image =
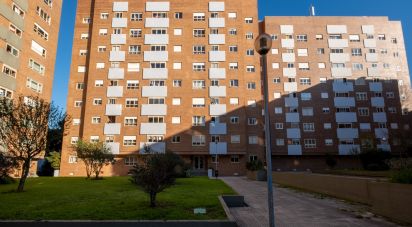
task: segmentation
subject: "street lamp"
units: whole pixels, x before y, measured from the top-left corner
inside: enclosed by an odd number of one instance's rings
[[[261,55],[262,67],[262,72],[264,92],[265,130],[266,155],[267,169],[267,177],[268,199],[269,221],[269,227],[275,227],[275,220],[273,198],[272,171],[271,146],[270,122],[269,109],[268,85],[267,70],[267,53],[271,50],[272,46],[272,40],[271,36],[265,33],[261,33],[255,41],[255,48],[257,52]]]
[[[215,137],[214,139],[215,147],[215,167],[216,165],[215,172],[215,178],[218,178],[218,144],[219,140]],[[212,121],[211,124],[212,127],[215,127],[216,125],[215,121]]]

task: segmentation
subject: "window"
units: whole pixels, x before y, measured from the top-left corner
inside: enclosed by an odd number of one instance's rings
[[[131,13],[131,21],[142,21],[143,19],[143,14],[141,13]]]
[[[6,51],[10,54],[16,57],[20,56],[19,55],[19,50],[11,45],[9,44],[7,44],[6,47]]]
[[[258,137],[256,136],[249,136],[248,139],[248,143],[251,144],[258,144]]]
[[[175,45],[173,48],[174,52],[182,52],[182,46],[180,45]]]
[[[205,126],[205,116],[193,116],[192,119],[192,125],[195,126]]]
[[[174,62],[173,65],[173,69],[179,70],[182,69],[182,63],[180,62]]]
[[[326,114],[329,113],[330,113],[330,108],[326,107],[323,107],[322,110],[322,112]]]
[[[354,48],[351,50],[352,56],[362,56],[362,49],[360,48]]]
[[[332,146],[333,144],[333,139],[325,139],[325,145],[328,146]]]
[[[80,38],[83,40],[87,40],[89,36],[89,34],[87,33],[82,33]]]
[[[7,75],[12,77],[16,77],[17,71],[14,69],[4,64],[3,63],[3,67],[2,72]]]
[[[193,21],[205,21],[205,13],[193,13]]]
[[[38,6],[37,5],[36,12],[44,21],[50,25],[51,20],[51,16],[48,14],[42,9]]]
[[[24,12],[22,9],[15,4],[13,2],[12,9],[17,15],[18,15],[24,18],[25,13]]]
[[[326,54],[325,53],[325,52],[324,48],[318,48],[317,50],[317,54],[320,55]]]
[[[352,67],[353,71],[362,71],[363,69],[363,64],[359,63],[353,63]]]
[[[82,101],[75,101],[74,103],[74,107],[81,107],[82,105]]]
[[[181,122],[181,117],[172,117],[172,124],[180,124]]]
[[[175,12],[174,17],[176,19],[183,19],[183,13],[181,12]]]
[[[205,146],[205,140],[206,140],[204,135],[195,135],[193,136],[192,137],[192,146]]]
[[[198,72],[202,71],[206,71],[205,63],[193,63],[193,71]]]
[[[105,67],[105,63],[96,63],[96,69],[104,69]]]
[[[192,107],[205,107],[205,98],[192,98]]]
[[[193,81],[192,82],[192,88],[195,89],[205,89],[205,81],[203,80],[195,80]]]
[[[349,38],[350,42],[360,42],[360,36],[358,35],[349,35]]]
[[[92,117],[92,124],[100,124],[101,122],[101,118],[99,117]]]
[[[79,138],[77,137],[71,137],[71,144],[76,144],[78,142]]]
[[[105,20],[109,18],[109,13],[101,13],[100,15],[100,19],[101,19]]]
[[[105,47],[107,46],[98,46],[98,52],[105,52],[107,48]]]
[[[135,55],[137,54],[141,54],[141,46],[139,45],[130,45],[129,48],[129,54]]]
[[[247,34],[246,32],[246,39],[250,39],[249,40],[254,38],[253,33],[252,32],[248,32]]]
[[[324,123],[324,129],[331,129],[332,127],[331,123]]]
[[[130,90],[134,90],[139,89],[139,81],[137,80],[128,80],[127,83],[127,89]]]
[[[234,52],[234,53],[238,52],[238,46],[229,46],[229,52]]]
[[[255,90],[256,88],[256,83],[254,82],[248,82],[247,85],[247,89],[250,90]]]
[[[230,98],[230,105],[239,105],[239,98]]]
[[[239,155],[231,155],[231,163],[240,163],[240,160]]]
[[[256,100],[248,100],[247,103],[248,107],[256,107]]]
[[[301,93],[301,97],[302,101],[308,101],[312,99],[311,93]]]
[[[229,12],[228,14],[228,18],[232,19],[236,19],[237,17],[237,13],[235,12]]]
[[[275,107],[275,114],[282,114],[283,112],[283,111],[282,107]]]
[[[48,33],[41,27],[36,23],[34,23],[34,29],[33,27],[34,32],[38,34],[39,36],[45,40],[48,40]]]
[[[103,80],[95,80],[95,87],[103,87]]]
[[[303,131],[306,132],[313,132],[315,131],[315,127],[314,123],[303,123]]]
[[[179,98],[173,98],[172,101],[172,105],[181,105],[181,99]]]
[[[206,49],[204,45],[195,45],[197,46],[193,46],[193,54],[205,54],[206,52],[205,48]]]
[[[130,37],[135,38],[142,37],[142,30],[140,29],[130,29]]]
[[[231,135],[231,143],[233,144],[240,143],[240,135]]]
[[[299,70],[301,70],[305,71],[310,70],[309,65],[309,63],[299,63]]]
[[[138,99],[134,98],[132,99],[126,99],[126,108],[137,108],[138,106]]]
[[[356,100],[359,101],[364,101],[368,100],[368,96],[366,92],[357,92],[356,95]]]
[[[298,56],[303,57],[309,56],[308,55],[308,49],[298,49]]]
[[[317,34],[316,36],[316,40],[323,40],[323,35],[321,34]]]
[[[17,35],[19,37],[21,37],[22,33],[22,31],[13,24],[10,24],[9,26],[9,30],[13,33]]]
[[[42,93],[43,84],[36,81],[30,78],[27,78],[26,85],[27,88],[29,88],[35,92],[40,93]]]
[[[285,144],[285,140],[283,139],[276,139],[276,146],[284,146]]]
[[[230,123],[233,124],[238,124],[239,122],[239,117],[235,116],[231,117],[230,118]]]
[[[137,144],[136,140],[136,136],[124,136],[123,139],[123,145],[126,146],[136,146]]]
[[[173,80],[173,87],[181,87],[182,85],[182,80]]]
[[[249,72],[255,72],[255,66],[249,66],[251,65],[247,66],[246,67],[246,71]]]
[[[369,116],[369,108],[363,107],[362,108],[358,108],[358,112],[359,116]]]
[[[316,140],[314,139],[304,139],[304,144],[305,148],[316,148]]]
[[[77,156],[71,155],[69,157],[68,163],[71,164],[77,163],[77,158],[78,160]],[[76,144],[78,142],[73,142],[72,140],[72,144]]]
[[[128,63],[128,72],[139,72],[140,70],[140,63]]]
[[[297,42],[307,42],[307,38],[308,40],[307,36],[308,35],[297,35]]]
[[[41,45],[36,42],[32,40],[31,49],[38,54],[43,57],[46,57],[46,49],[44,49]]]
[[[179,136],[173,136],[172,139],[172,143],[180,143],[181,141],[181,137]]]
[[[230,28],[229,31],[229,35],[237,35],[237,29],[233,28]]]
[[[102,103],[103,103],[101,98],[96,98],[94,99],[93,100],[93,105],[102,105]]]
[[[182,34],[182,29],[174,29],[174,35],[177,36],[181,36]]]
[[[300,85],[311,85],[311,79],[309,78],[301,78],[300,81]]]
[[[245,23],[248,24],[252,24],[253,22],[253,18],[245,18]]]
[[[194,29],[193,32],[193,37],[205,37],[206,31],[205,33],[205,29]]]
[[[275,123],[275,129],[280,130],[284,129],[283,128],[283,123]]]
[[[305,116],[313,116],[313,114],[314,116],[313,107],[303,107],[302,110],[302,115]]]
[[[84,83],[76,83],[76,90],[83,90],[85,86]]]
[[[248,125],[257,125],[257,119],[255,118],[248,118]]]

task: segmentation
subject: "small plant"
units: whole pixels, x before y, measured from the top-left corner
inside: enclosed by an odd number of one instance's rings
[[[252,171],[257,171],[262,170],[264,169],[263,162],[259,160],[254,160],[247,162],[246,165],[247,170]]]
[[[388,161],[388,164],[393,171],[391,178],[392,183],[412,184],[412,158],[400,158],[398,159],[392,159]]]
[[[364,169],[367,170],[377,171],[388,170],[389,168],[387,161],[391,158],[391,154],[388,152],[373,149],[370,149],[363,151],[359,154],[359,158]]]
[[[60,164],[61,154],[58,152],[54,151],[50,153],[49,156],[46,157],[46,160],[50,163],[52,168],[55,170],[59,170],[60,168]]]

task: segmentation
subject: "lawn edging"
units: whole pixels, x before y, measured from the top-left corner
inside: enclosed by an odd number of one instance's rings
[[[273,172],[273,181],[278,184],[323,194],[343,199],[370,205],[374,213],[400,222],[412,224],[412,209],[409,208],[412,203],[412,185],[399,184],[386,182],[380,182],[370,178],[342,176],[319,174],[292,172]]]

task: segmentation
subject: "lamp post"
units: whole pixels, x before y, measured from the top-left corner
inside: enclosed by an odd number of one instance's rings
[[[215,171],[215,178],[218,178],[218,142],[219,142],[217,138],[214,139],[215,147],[215,168],[216,166]],[[216,124],[213,120],[213,122],[211,122],[211,126],[214,127],[216,126]]]
[[[271,36],[265,33],[260,34],[255,41],[255,48],[257,52],[261,55],[262,67],[262,72],[264,92],[264,97],[265,133],[266,152],[267,174],[268,203],[269,221],[269,227],[275,227],[275,220],[273,198],[272,170],[271,147],[270,120],[269,111],[268,83],[267,72],[267,54],[270,50],[272,46],[272,41]]]

